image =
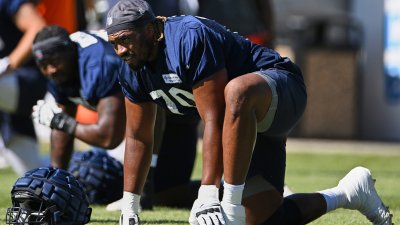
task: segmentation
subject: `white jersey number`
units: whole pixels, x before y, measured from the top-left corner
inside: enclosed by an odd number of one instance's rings
[[[188,99],[192,100],[194,103],[194,98],[193,94],[187,91],[172,87],[172,88],[168,90],[169,94],[173,97],[174,101],[162,90],[161,89],[150,92],[150,94],[153,100],[160,98],[164,99],[165,102],[168,109],[173,113],[182,115],[183,113],[179,112],[177,105],[178,104],[185,107],[197,107],[179,96],[182,95]]]

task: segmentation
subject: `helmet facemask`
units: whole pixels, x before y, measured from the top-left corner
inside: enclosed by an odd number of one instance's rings
[[[12,196],[13,207],[7,209],[6,219],[6,223],[8,224],[31,225],[35,224],[48,225],[53,225],[51,215],[56,209],[55,205],[51,206],[45,201],[29,192],[23,191],[16,191]]]

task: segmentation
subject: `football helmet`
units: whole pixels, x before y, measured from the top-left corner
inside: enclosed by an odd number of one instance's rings
[[[89,206],[89,202],[81,184],[69,173],[65,170],[49,167],[40,167],[27,172],[21,177],[17,179],[12,188],[11,193],[12,207],[7,209],[6,218],[6,224],[31,225],[82,225],[89,222],[92,210]]]
[[[83,186],[89,199],[89,202],[95,204],[108,204],[121,198],[123,193],[123,165],[116,159],[108,155],[104,149],[94,148],[88,151],[74,153],[69,166],[68,171],[77,178]]]

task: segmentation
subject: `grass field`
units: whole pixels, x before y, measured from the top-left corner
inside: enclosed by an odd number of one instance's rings
[[[309,152],[289,152],[287,156],[287,176],[286,181],[291,188],[296,192],[311,192],[334,186],[350,169],[356,166],[364,166],[370,169],[373,175],[377,180],[376,187],[384,202],[390,206],[391,211],[394,215],[394,224],[400,224],[400,168],[399,164],[400,160],[400,154],[375,154],[370,152],[366,154],[350,153],[345,154],[332,152],[327,153]],[[188,210],[160,207],[156,207],[154,211],[145,211],[141,213],[142,224],[165,224],[172,225],[187,224]],[[313,222],[314,225],[331,225],[335,224],[352,225],[370,224],[361,214],[355,211],[345,210],[339,210],[330,213]],[[17,177],[10,169],[2,169],[0,173],[0,223],[5,225],[5,213],[7,208],[11,203],[9,193],[13,183]],[[119,212],[107,212],[103,206],[92,206],[93,210],[92,218],[89,224],[106,225],[113,225],[118,224]],[[193,176],[196,178],[200,177],[200,167],[199,163]]]

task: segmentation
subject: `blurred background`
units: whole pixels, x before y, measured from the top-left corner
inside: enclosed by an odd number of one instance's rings
[[[167,16],[189,14],[201,16],[213,19],[256,42],[275,49],[283,55],[289,57],[302,68],[306,82],[309,97],[306,111],[302,119],[292,133],[293,137],[383,141],[400,142],[400,1],[396,0],[249,0],[149,0],[156,14]],[[96,30],[103,28],[107,10],[118,1],[114,0],[76,0],[79,23],[78,29]],[[72,2],[74,0],[61,0],[56,2],[61,5],[63,1]]]

